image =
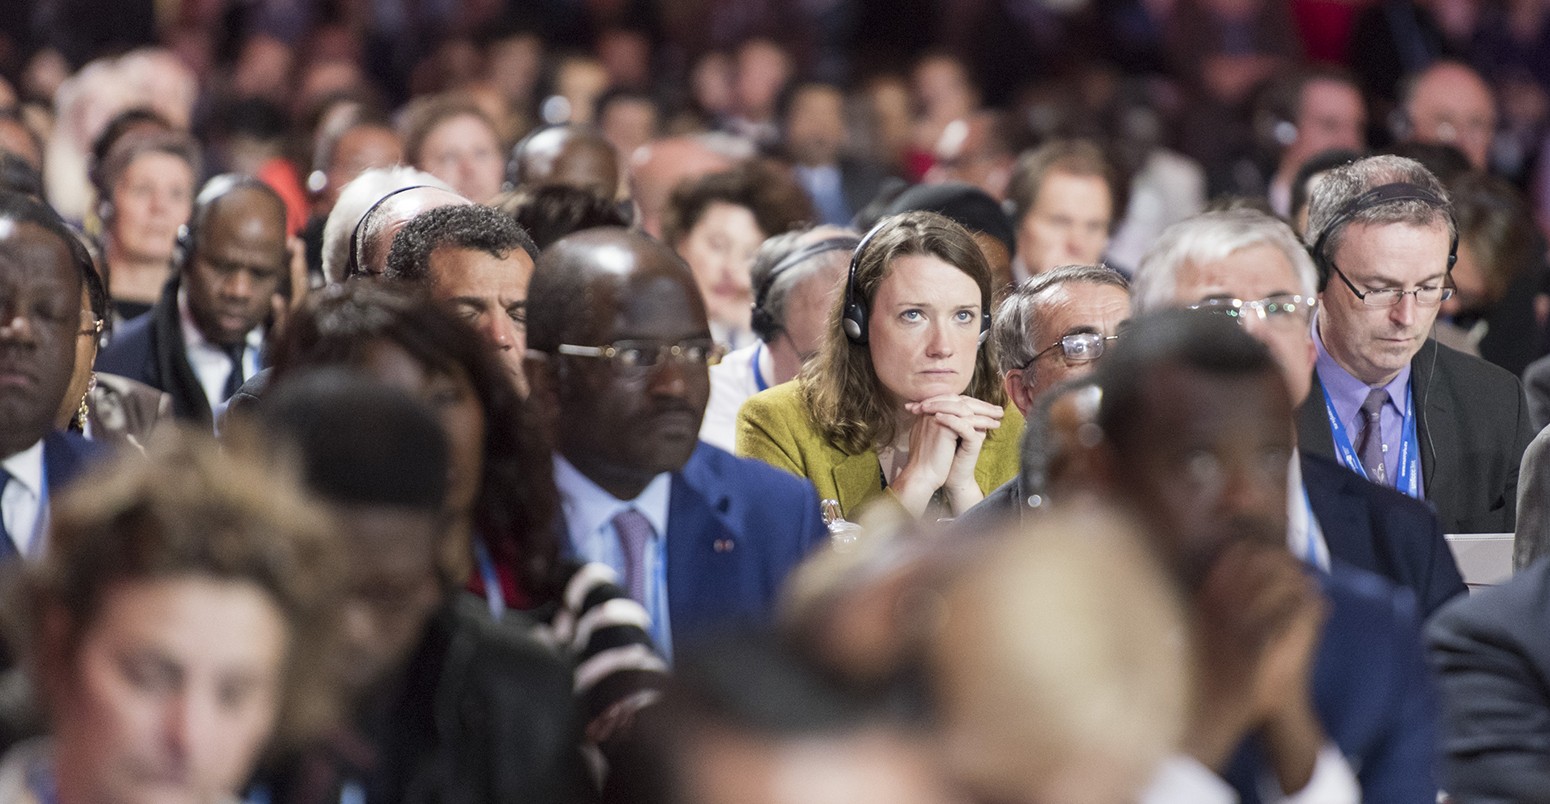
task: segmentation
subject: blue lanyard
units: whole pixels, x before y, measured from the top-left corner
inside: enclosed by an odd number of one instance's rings
[[[485,591],[486,600],[493,617],[499,621],[505,610],[503,590],[490,552],[482,536],[476,535],[473,541],[477,566]]]
[[[1407,391],[1395,488],[1416,499],[1423,499],[1419,478],[1419,444],[1413,406],[1413,396]],[[1348,468],[1367,479],[1367,474],[1337,413],[1333,402],[1326,387],[1324,393],[1332,437],[1339,461]]]
[[[754,380],[757,390],[761,392],[768,389],[768,384],[764,378],[760,369],[760,358],[762,357],[763,349],[762,343],[757,346],[752,358],[751,366]]]

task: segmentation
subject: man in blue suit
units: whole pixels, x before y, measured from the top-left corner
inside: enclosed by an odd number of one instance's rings
[[[54,419],[71,378],[77,335],[83,329],[82,300],[83,271],[95,270],[84,247],[52,209],[28,196],[0,191],[0,457],[0,561],[37,554],[43,546],[49,500],[74,477],[95,448],[76,434],[54,432]]]
[[[1322,801],[1417,802],[1436,798],[1432,767],[1436,715],[1412,597],[1377,576],[1352,568],[1323,574],[1306,566],[1286,548],[1288,478],[1293,440],[1289,394],[1269,350],[1227,320],[1184,311],[1169,311],[1138,320],[1094,375],[1101,395],[1095,423],[1102,437],[1085,442],[1077,464],[1086,467],[1095,490],[1130,507],[1170,564],[1191,603],[1198,658],[1195,719],[1183,743],[1194,759],[1232,784],[1243,801],[1255,801],[1267,786]]]
[[[553,412],[556,480],[561,495],[565,544],[578,556],[614,566],[629,591],[652,614],[652,635],[664,652],[710,629],[766,619],[785,576],[826,535],[814,490],[806,481],[697,441],[709,390],[708,366],[720,353],[711,340],[704,306],[690,270],[671,250],[642,234],[599,228],[563,239],[542,253],[528,291],[528,375],[537,409]]]

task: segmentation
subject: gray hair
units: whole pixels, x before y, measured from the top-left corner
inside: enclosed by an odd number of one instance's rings
[[[1440,221],[1445,222],[1450,237],[1456,237],[1456,226],[1451,213],[1451,200],[1444,185],[1421,163],[1404,157],[1381,155],[1359,160],[1330,170],[1315,183],[1310,196],[1306,237],[1310,246],[1324,240],[1322,257],[1329,260],[1339,250],[1345,231],[1352,224],[1403,224],[1428,228]],[[1442,206],[1417,199],[1389,201],[1360,209],[1344,218],[1339,214],[1362,195],[1378,187],[1394,183],[1409,183],[1429,192],[1441,200]]]
[[[1317,270],[1306,248],[1287,224],[1274,216],[1247,207],[1200,214],[1175,224],[1166,229],[1142,257],[1135,270],[1132,289],[1134,313],[1140,315],[1179,306],[1176,297],[1179,273],[1186,265],[1216,262],[1244,249],[1264,245],[1273,247],[1281,252],[1292,266],[1302,295],[1312,297],[1318,290]]]
[[[770,273],[785,260],[807,246],[831,238],[860,237],[854,230],[832,225],[823,225],[779,234],[765,240],[754,257],[751,267],[752,286],[757,290],[767,281]],[[765,293],[762,308],[783,331],[786,319],[786,300],[792,290],[830,264],[832,260],[844,259],[848,264],[852,251],[837,249],[814,254],[789,267],[776,276]]]
[[[1003,375],[1014,369],[1022,369],[1033,360],[1038,345],[1031,343],[1031,327],[1041,312],[1039,297],[1052,288],[1063,284],[1082,282],[1112,286],[1128,292],[1128,282],[1116,271],[1103,265],[1064,265],[1035,276],[1014,287],[998,306],[993,321],[991,335],[999,361],[998,368]]]
[[[425,185],[455,193],[449,185],[428,173],[406,166],[369,169],[345,185],[325,223],[322,247],[322,265],[324,274],[329,283],[336,284],[344,281],[352,236],[366,212],[383,197],[394,191],[418,185]]]

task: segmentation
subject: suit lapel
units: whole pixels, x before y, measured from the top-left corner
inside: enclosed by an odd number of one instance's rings
[[[1439,346],[1435,340],[1429,339],[1412,360],[1411,393],[1418,416],[1417,431],[1421,456],[1423,486],[1426,498],[1439,510],[1457,510],[1450,504],[1440,506],[1433,496],[1433,489],[1442,490],[1458,488],[1458,482],[1450,476],[1456,471],[1459,448],[1456,429],[1445,425],[1452,420],[1450,397],[1448,393],[1434,393],[1433,383],[1437,381],[1434,370]]]
[[[845,517],[853,519],[860,504],[882,488],[882,475],[876,452],[870,450],[859,454],[847,456],[835,464],[831,471],[841,509]]]
[[[1309,394],[1297,411],[1297,426],[1300,449],[1309,453],[1331,458],[1336,458],[1333,439],[1329,424],[1325,393],[1316,370],[1312,374]]]
[[[173,397],[175,410],[183,416],[204,423],[213,423],[213,415],[202,386],[187,358],[178,303],[178,280],[175,276],[167,285],[152,314],[156,316],[152,324],[152,345],[159,375],[166,391]]]
[[[1303,482],[1309,505],[1323,535],[1331,557],[1365,569],[1377,566],[1371,539],[1366,537],[1371,533],[1371,514],[1363,496],[1356,487],[1358,476],[1342,468],[1338,470],[1327,469],[1304,456],[1301,460]]]
[[[695,465],[701,454],[697,451],[683,470],[672,475],[666,539],[667,571],[671,625],[675,634],[697,630],[702,623],[709,620],[717,606],[735,600],[739,582],[734,563],[738,549],[732,533],[720,519],[729,511],[731,502],[729,495],[701,477],[703,468]]]

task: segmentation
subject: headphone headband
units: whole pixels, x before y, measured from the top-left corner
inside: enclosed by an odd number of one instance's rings
[[[1434,192],[1424,187],[1408,182],[1395,182],[1375,187],[1353,198],[1340,209],[1323,229],[1310,250],[1312,256],[1319,271],[1320,287],[1328,282],[1330,259],[1326,250],[1329,239],[1336,230],[1344,228],[1361,212],[1388,204],[1409,201],[1420,201],[1440,211],[1452,221],[1451,206]],[[1450,272],[1456,260],[1458,235],[1455,229],[1451,236],[1447,267]]]
[[[384,203],[395,196],[408,191],[417,189],[432,188],[431,185],[418,184],[399,188],[387,193],[375,201],[366,211],[357,222],[351,234],[347,259],[344,275],[346,279],[364,273],[360,265],[358,252],[359,246],[359,239],[366,224]]]

